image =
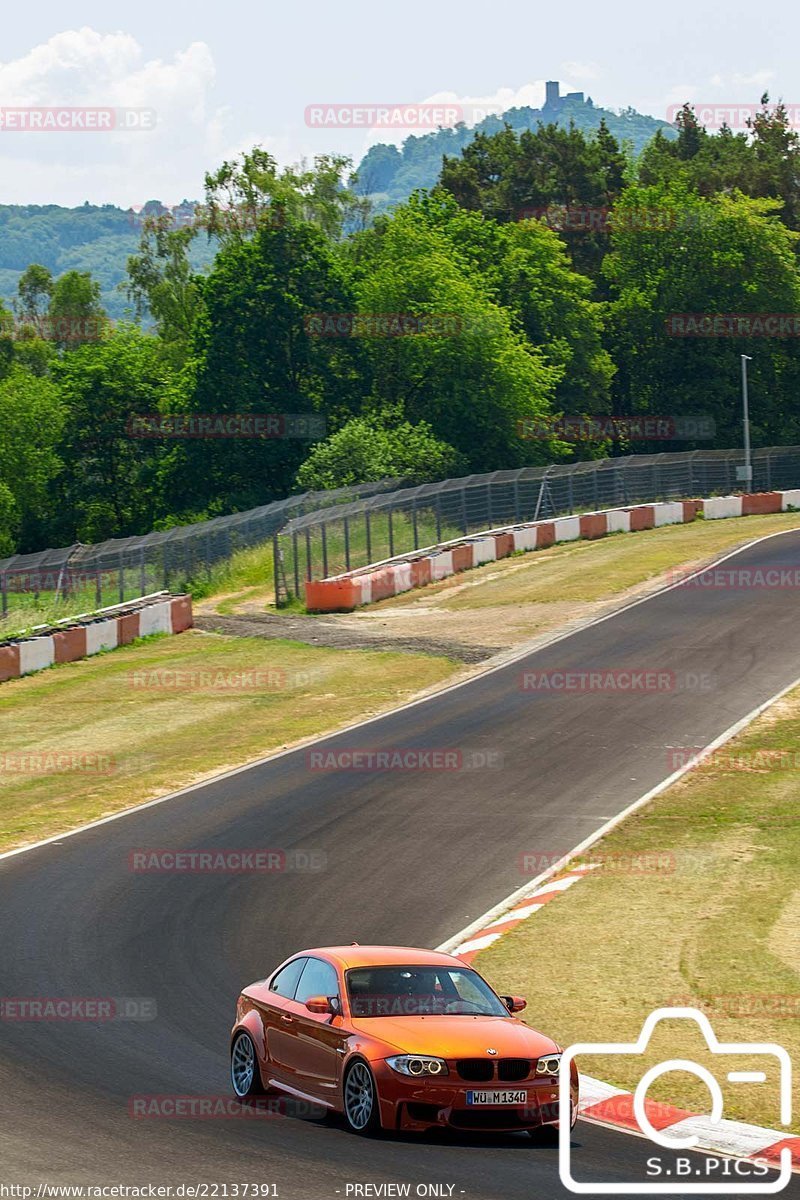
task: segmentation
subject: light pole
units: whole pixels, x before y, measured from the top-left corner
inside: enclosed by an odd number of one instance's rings
[[[743,472],[743,481],[749,486],[752,482],[752,475],[749,418],[748,385],[747,362],[752,361],[752,357],[741,353],[742,385],[743,423],[745,464]]]

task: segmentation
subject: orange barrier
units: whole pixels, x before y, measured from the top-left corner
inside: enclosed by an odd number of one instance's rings
[[[469,569],[473,566],[473,549],[471,544],[467,543],[461,545],[457,545],[452,548],[453,574],[458,573],[464,570]]]
[[[778,492],[764,492],[766,493],[746,494],[742,495],[742,516],[777,513],[782,510],[782,494]]]
[[[630,528],[631,532],[640,531],[654,528],[654,511],[652,506],[639,506],[628,510],[630,514]]]
[[[580,516],[580,535],[581,539],[591,540],[605,536],[608,531],[606,513],[593,513]]]
[[[306,581],[306,606],[311,611],[344,611],[351,610],[361,604],[361,582],[350,577],[338,579],[311,581]]]
[[[123,645],[131,642],[139,636],[140,624],[139,612],[128,613],[117,618],[118,632],[118,645]]]
[[[424,586],[431,582],[431,561],[429,557],[416,559],[411,562],[411,579],[413,588]]]
[[[0,646],[0,682],[4,682],[10,679],[20,677],[20,656],[19,647],[16,643],[10,645]]]
[[[370,573],[371,585],[371,600],[374,602],[392,596],[396,595],[394,567],[389,566]]]
[[[54,659],[56,664],[75,661],[86,656],[87,652],[86,628],[81,625],[53,633]]]
[[[536,543],[537,549],[550,547],[555,544],[555,526],[553,522],[544,522],[537,527],[537,541]]]
[[[498,559],[510,556],[514,551],[514,537],[512,533],[501,533],[495,535],[496,556]]]
[[[192,602],[190,596],[182,596],[171,600],[171,619],[172,633],[175,634],[182,632],[192,627],[193,623],[192,608]]]

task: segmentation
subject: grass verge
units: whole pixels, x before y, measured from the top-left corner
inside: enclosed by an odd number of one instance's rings
[[[477,964],[502,992],[528,992],[530,1023],[553,1033],[562,1043],[635,1041],[646,1016],[658,1007],[679,1002],[705,1011],[720,1041],[777,1043],[785,1047],[796,1064],[800,1055],[800,842],[800,693],[798,689],[772,708],[742,734],[603,839],[582,859],[602,864],[579,883],[481,954]],[[776,1128],[779,1122],[775,1069],[769,1066],[767,1084],[727,1084],[718,1059],[704,1053],[698,1035],[687,1036],[683,1021],[662,1026],[646,1058],[602,1058],[581,1061],[584,1072],[631,1091],[648,1066],[674,1056],[705,1064],[722,1083],[726,1116]],[[681,1071],[658,1080],[647,1094],[699,1113],[710,1110],[706,1085]],[[754,1060],[734,1057],[724,1069],[754,1070]],[[793,1132],[800,1132],[799,1089],[795,1084]]]
[[[190,631],[176,638],[156,636],[107,653],[2,684],[0,698],[0,852],[120,810],[315,735],[395,706],[421,690],[444,683],[461,665],[444,658],[373,651],[336,651],[288,642],[233,638]]]

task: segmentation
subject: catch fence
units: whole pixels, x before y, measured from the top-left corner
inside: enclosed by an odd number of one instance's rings
[[[640,455],[488,473],[376,494],[291,518],[274,534],[275,592],[278,604],[302,597],[305,581],[334,575],[478,531],[542,518],[646,502],[717,495],[744,490],[742,449]],[[753,480],[745,490],[764,491],[800,486],[800,446],[756,449],[752,455]]]

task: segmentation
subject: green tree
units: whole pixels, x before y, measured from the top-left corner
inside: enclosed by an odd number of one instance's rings
[[[354,250],[358,268],[358,310],[365,317],[363,342],[372,372],[367,407],[372,411],[395,410],[413,424],[428,422],[436,438],[457,449],[472,470],[486,470],[537,461],[553,450],[545,444],[534,446],[519,437],[523,419],[548,415],[563,367],[548,362],[540,349],[530,344],[516,325],[513,315],[499,302],[493,289],[435,219],[427,219],[425,199],[403,206],[359,239]],[[374,314],[399,314],[413,318],[405,324],[415,332],[385,336]]]
[[[98,340],[102,335],[107,322],[105,313],[100,302],[100,286],[89,273],[72,270],[61,275],[54,283],[48,308],[47,319],[54,342],[62,348],[71,347]]]
[[[703,199],[680,183],[629,188],[617,207],[618,221],[612,233],[612,250],[604,264],[615,296],[611,308],[612,353],[618,367],[615,410],[622,413],[679,414],[708,413],[716,423],[716,443],[720,446],[738,445],[741,435],[739,385],[740,353],[752,354],[753,443],[792,443],[800,439],[800,421],[796,401],[800,375],[800,358],[795,337],[740,337],[722,332],[714,336],[677,336],[687,325],[671,319],[679,314],[793,314],[800,311],[800,278],[796,264],[797,237],[777,219],[778,202],[752,199],[738,194]],[[642,210],[660,217],[643,228],[635,222],[635,213]]]
[[[425,421],[413,426],[407,421],[391,424],[391,414],[385,413],[380,416],[367,416],[353,418],[323,442],[317,443],[297,473],[297,485],[304,490],[330,489],[389,478],[402,480],[411,484],[443,479],[459,473],[462,463],[454,449],[434,437],[430,427]]]
[[[321,228],[288,215],[282,223],[261,223],[249,240],[233,240],[221,249],[211,273],[201,281],[201,304],[194,331],[192,355],[186,371],[185,397],[179,404],[183,411],[199,414],[318,414],[333,431],[358,410],[361,385],[358,361],[362,348],[347,338],[317,336],[312,328],[314,313],[347,313],[353,310],[352,291],[344,267]],[[173,511],[203,511],[213,501],[222,512],[251,507],[289,493],[297,470],[308,452],[308,442],[293,436],[207,438],[173,444],[168,457],[168,493]]]
[[[0,554],[9,554],[18,548],[32,548],[40,543],[51,505],[48,489],[60,466],[57,450],[64,421],[64,410],[56,386],[49,380],[35,376],[18,366],[14,366],[0,382]]]
[[[65,466],[56,483],[61,539],[89,542],[150,531],[161,512],[158,487],[159,456],[164,452],[161,443],[139,436],[141,429],[134,417],[158,413],[174,385],[156,339],[130,326],[123,326],[99,343],[83,345],[65,354],[53,369],[66,413],[60,452]]]
[[[48,268],[37,263],[31,263],[22,273],[17,285],[18,297],[17,310],[21,320],[34,324],[42,317],[53,293],[53,280],[51,272]]]

